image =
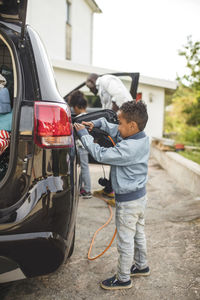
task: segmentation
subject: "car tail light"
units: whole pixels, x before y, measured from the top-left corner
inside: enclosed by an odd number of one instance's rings
[[[35,102],[34,125],[34,135],[35,143],[43,148],[57,148],[72,147],[73,145],[72,125],[71,120],[71,114],[69,109],[66,104],[61,104],[46,102]]]

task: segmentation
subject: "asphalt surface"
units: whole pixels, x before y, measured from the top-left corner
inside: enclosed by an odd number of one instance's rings
[[[149,164],[148,205],[146,212],[146,231],[148,250],[148,258],[151,271],[151,276],[133,279],[133,286],[130,290],[114,291],[105,291],[99,286],[99,282],[115,274],[118,256],[115,242],[104,256],[94,261],[88,261],[87,253],[92,235],[108,218],[109,212],[105,203],[98,198],[86,199],[80,199],[78,211],[75,250],[71,258],[56,272],[47,276],[15,282],[0,288],[0,300],[11,300],[80,300],[124,299],[145,300],[180,300],[200,300],[200,198],[180,188],[172,178],[157,164],[155,160],[151,159]],[[92,255],[100,253],[108,244],[114,232],[115,228],[113,217],[112,223],[97,236]],[[97,183],[97,179],[104,174],[100,165],[91,167],[91,173],[93,189],[101,188]],[[106,174],[110,168],[106,167]]]

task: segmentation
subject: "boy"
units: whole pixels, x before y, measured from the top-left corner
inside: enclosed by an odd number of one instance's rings
[[[149,140],[143,130],[145,128],[148,118],[146,106],[142,101],[135,102],[129,101],[121,105],[118,115],[119,125],[109,123],[103,118],[90,122],[82,122],[89,127],[89,130],[92,130],[94,126],[99,127],[104,130],[117,139],[116,147],[106,148],[101,147],[97,144],[93,143],[93,137],[89,135],[84,125],[75,123],[75,127],[84,146],[97,161],[111,165],[111,176],[113,188],[115,192],[116,204],[117,247],[119,255],[117,274],[101,283],[101,287],[105,289],[125,289],[133,287],[129,276],[145,276],[149,275],[149,268],[147,264],[146,253],[146,240],[144,230],[144,213],[147,199],[145,186],[147,181],[147,176],[149,152]]]
[[[88,152],[83,146],[82,144],[78,139],[77,144],[77,150],[80,160],[81,169],[80,180],[80,195],[85,199],[87,199],[92,198],[91,189],[91,182],[89,169],[88,160]],[[87,101],[84,96],[84,95],[81,91],[77,90],[70,94],[68,101],[69,101],[69,105],[73,107],[75,113],[78,115],[86,114]]]

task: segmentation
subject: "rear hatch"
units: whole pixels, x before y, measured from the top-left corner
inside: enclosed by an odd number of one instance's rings
[[[29,82],[29,90],[32,90],[33,79],[30,80],[32,71],[31,68],[31,62],[27,67],[30,71],[28,74],[27,78],[24,78],[24,66],[26,63],[28,50],[27,49],[27,41],[23,43],[21,42],[25,40],[25,28],[27,5],[27,0],[0,0],[0,29],[1,47],[5,46],[5,49],[1,48],[1,73],[6,79],[8,84],[9,82],[6,73],[12,74],[12,79],[11,86],[9,91],[12,110],[12,120],[11,139],[10,146],[5,153],[8,165],[7,170],[0,182],[0,210],[1,208],[0,216],[4,217],[7,213],[7,209],[10,209],[10,206],[14,205],[13,209],[15,209],[15,205],[24,193],[28,185],[27,177],[23,170],[26,164],[27,154],[33,154],[29,147],[25,152],[25,147],[27,148],[28,142],[24,143],[19,135],[20,119],[22,116],[22,109],[23,105],[22,102],[25,98],[25,86],[24,82]]]

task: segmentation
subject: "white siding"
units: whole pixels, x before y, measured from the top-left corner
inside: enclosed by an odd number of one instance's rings
[[[27,14],[27,24],[30,24],[39,34],[48,52],[49,58],[64,60],[66,56],[66,0],[29,0]],[[92,39],[93,13],[91,9],[84,0],[72,0],[71,9],[72,40],[71,49],[71,60],[77,63],[88,64],[92,64]]]
[[[142,99],[147,105],[148,115],[149,117],[147,125],[145,129],[145,131],[149,137],[162,137],[163,133],[164,117],[164,110],[165,92],[164,88],[155,87],[142,84],[139,84],[138,91],[138,92],[142,92]],[[149,95],[152,94],[152,102],[149,101]]]
[[[85,80],[88,75],[87,73],[81,72],[77,72],[69,69],[67,70],[62,69],[54,68],[55,76],[57,84],[57,87],[62,97],[63,97],[68,93],[85,81]],[[88,89],[87,90],[88,92]]]
[[[81,0],[73,0],[72,3],[72,61],[73,61],[77,63],[87,64],[91,64],[92,62],[91,52],[92,46],[92,26],[93,14],[89,6],[87,5],[85,1]]]
[[[28,0],[27,20],[27,24],[30,24],[39,34],[48,52],[49,58],[65,59],[65,52],[66,42],[65,38],[66,18],[66,0]]]

